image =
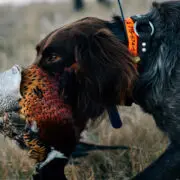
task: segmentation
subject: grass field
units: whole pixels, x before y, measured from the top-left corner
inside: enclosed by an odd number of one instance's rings
[[[87,157],[76,159],[71,159],[68,166],[66,168],[66,174],[69,180],[126,180],[142,170],[162,153],[167,144],[167,138],[157,129],[151,116],[143,113],[137,105],[133,104],[131,108],[123,107],[119,108],[120,113],[123,120],[123,127],[118,130],[113,130],[105,113],[96,124],[90,124],[88,130],[84,134],[87,140],[102,145],[124,145],[130,147],[130,150],[102,151],[95,151],[91,153]],[[18,64],[25,66],[29,64],[34,60],[35,54],[34,45],[49,32],[58,27],[64,24],[86,16],[94,16],[107,19],[111,18],[113,12],[120,12],[115,4],[110,8],[105,7],[92,1],[87,1],[85,10],[78,12],[74,12],[70,3],[63,3],[49,4],[45,3],[33,4],[21,7],[16,7],[8,6],[0,7],[0,70],[4,70],[10,67],[14,64]],[[25,179],[29,179],[33,169],[33,162],[27,158],[27,154],[16,147],[13,142],[4,137],[0,137],[1,152],[0,159],[0,179],[8,180],[15,179],[21,180]],[[125,12],[126,16],[145,12],[148,6],[148,2],[141,0],[132,1],[128,0],[124,0]]]

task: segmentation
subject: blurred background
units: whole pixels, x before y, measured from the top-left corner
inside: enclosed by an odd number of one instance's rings
[[[118,130],[113,130],[105,113],[96,124],[89,123],[88,130],[83,133],[83,136],[87,141],[103,145],[124,145],[131,148],[128,150],[122,150],[96,151],[92,152],[86,157],[78,159],[71,159],[66,169],[66,174],[69,180],[126,180],[142,170],[162,153],[167,144],[167,138],[157,129],[151,116],[143,113],[137,105],[133,104],[131,108],[125,107],[119,107],[120,114],[123,121],[123,127]],[[34,0],[0,0],[0,71],[4,70],[16,64],[26,66],[34,60],[35,56],[35,45],[50,32],[56,28],[86,16],[92,16],[105,19],[109,19],[116,14],[120,15],[117,0]],[[0,137],[1,152],[0,159],[0,179],[29,179],[33,169],[33,162],[27,158],[26,152],[19,150],[13,142],[4,137]],[[148,11],[151,5],[151,0],[122,0],[124,11],[126,17],[136,14],[144,13]]]

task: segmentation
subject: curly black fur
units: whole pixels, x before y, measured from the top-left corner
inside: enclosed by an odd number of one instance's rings
[[[135,178],[136,179],[172,180],[180,177],[180,141],[179,137],[180,133],[180,108],[179,104],[180,98],[180,64],[179,60],[180,56],[179,50],[180,46],[180,36],[179,32],[180,28],[180,1],[175,1],[173,2],[166,2],[161,4],[155,3],[153,4],[153,8],[151,12],[147,14],[154,25],[155,29],[155,33],[153,37],[152,42],[151,48],[149,52],[142,60],[139,66],[139,74],[140,74],[134,93],[135,99],[138,104],[147,112],[153,115],[154,118],[158,127],[168,135],[171,142],[170,147],[166,151],[156,162]]]
[[[170,147],[166,151],[157,161],[136,177],[133,179],[160,180],[172,180],[180,178],[180,141],[179,137],[180,133],[180,108],[179,104],[180,98],[180,64],[179,60],[180,56],[179,50],[180,46],[180,36],[179,32],[180,28],[180,1],[172,1],[159,4],[157,3],[153,3],[153,7],[150,13],[147,14],[150,20],[153,24],[155,28],[155,33],[152,38],[152,42],[150,50],[142,59],[139,65],[139,77],[135,87],[134,94],[135,102],[139,104],[146,112],[152,114],[158,127],[169,136],[171,143]]]

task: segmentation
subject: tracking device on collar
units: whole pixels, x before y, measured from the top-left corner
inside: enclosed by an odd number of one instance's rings
[[[122,121],[120,117],[120,115],[116,106],[112,106],[107,109],[107,110],[109,117],[109,118],[111,122],[112,127],[118,129],[116,128],[121,128],[122,126]]]
[[[124,16],[124,15],[121,2],[122,1],[118,0],[118,2],[120,10],[123,23],[124,29],[129,51],[133,56],[138,57],[143,58],[147,51],[149,50],[151,42],[151,38],[153,35],[155,30],[153,25],[151,21],[149,19],[148,15],[139,15],[133,16],[129,18],[125,19]],[[120,37],[120,40],[124,41],[123,37],[122,40]],[[136,61],[135,63],[137,63]]]
[[[147,15],[135,15],[137,16],[133,16],[130,18],[134,21],[133,30],[137,37],[138,41],[137,46],[138,52],[137,52],[139,57],[142,58],[143,58],[146,53],[150,49],[151,43],[151,39],[154,34],[155,29],[152,23]],[[128,42],[129,40],[132,37],[128,37]]]
[[[151,42],[151,37],[153,36],[154,32],[154,27],[153,25],[147,16],[135,16],[125,19],[126,28],[127,34],[128,47],[129,51],[132,55],[136,57],[138,56],[141,58],[143,58],[146,53],[150,48]],[[137,63],[136,61],[135,63]]]
[[[115,23],[108,24],[109,27],[116,36],[124,43],[128,45],[129,52],[134,56],[134,62],[136,67],[140,60],[140,59],[144,57],[150,48],[151,42],[151,38],[153,35],[155,30],[153,25],[148,16],[143,16],[139,15],[128,18],[125,19],[122,7],[121,2],[122,1],[118,0],[118,2],[121,14],[123,25],[123,27],[118,27],[121,29],[117,29],[117,24]],[[114,128],[119,128],[122,126],[122,122],[118,111],[116,106],[113,106],[107,109],[111,123]],[[118,32],[121,31],[121,33]]]

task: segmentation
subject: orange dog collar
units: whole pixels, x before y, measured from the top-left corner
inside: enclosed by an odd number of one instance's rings
[[[133,54],[131,55],[138,56],[138,37],[135,32],[134,29],[134,24],[135,24],[132,18],[127,18],[125,21],[127,33],[128,41],[128,47],[129,51]]]

